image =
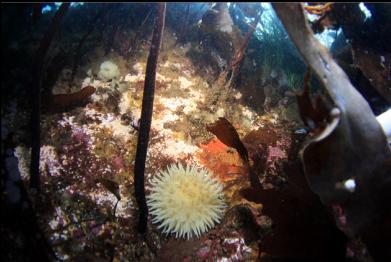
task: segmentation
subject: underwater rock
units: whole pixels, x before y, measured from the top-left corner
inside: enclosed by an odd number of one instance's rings
[[[210,74],[214,79],[217,79],[224,65],[233,59],[235,54],[235,50],[238,50],[243,43],[243,37],[241,31],[234,25],[228,9],[227,3],[218,3],[206,12],[203,16],[201,24],[194,29],[197,33],[194,40],[199,42],[199,44],[193,44],[188,54],[199,68],[199,70],[205,72],[205,77],[211,77]],[[208,70],[209,67],[212,70]]]
[[[19,204],[21,200],[21,190],[20,185],[22,178],[18,166],[18,159],[14,155],[14,151],[10,148],[6,148],[5,153],[4,159],[3,161],[5,174],[4,175],[4,193],[7,204]]]
[[[137,120],[135,116],[130,112],[122,114],[120,120],[122,125],[126,126],[130,126],[136,130],[137,132],[139,129],[140,123],[140,119]]]
[[[371,84],[382,96],[387,102],[391,104],[391,55],[387,54],[381,54],[373,50],[364,50],[357,48],[353,48],[353,58],[354,62],[360,69]]]
[[[154,226],[150,226],[146,235],[139,235],[134,226],[138,215],[134,192],[134,177],[133,170],[140,116],[147,57],[155,12],[154,4],[131,3],[126,5],[116,4],[72,5],[64,21],[64,30],[56,36],[45,60],[46,67],[42,91],[49,91],[65,100],[83,87],[92,86],[97,89],[92,96],[86,95],[80,102],[93,101],[85,107],[67,111],[71,106],[64,105],[59,111],[65,114],[42,114],[41,140],[42,193],[35,205],[40,225],[59,259],[75,261],[260,261],[264,253],[271,254],[271,260],[290,255],[300,261],[308,260],[307,252],[318,253],[313,260],[334,259],[326,253],[333,253],[338,245],[343,258],[345,249],[333,227],[323,227],[324,218],[310,200],[300,195],[304,189],[291,178],[299,168],[284,168],[287,162],[297,161],[298,150],[288,153],[290,132],[300,127],[295,100],[282,99],[282,93],[292,87],[299,87],[287,80],[290,72],[301,79],[302,70],[298,54],[292,55],[294,49],[268,4],[231,3],[228,14],[226,3],[198,3],[168,5],[162,51],[158,68],[156,91],[147,161],[145,166],[146,190],[150,194],[150,182],[158,172],[179,161],[183,164],[202,164],[222,185],[225,202],[232,210],[233,216],[225,216],[219,224],[198,238],[186,240],[164,235]],[[13,9],[26,9],[22,14],[5,7],[2,13],[6,22],[4,37],[6,71],[4,75],[6,103],[16,100],[18,114],[11,114],[2,121],[2,136],[16,130],[20,140],[29,137],[28,119],[24,115],[29,112],[28,102],[31,79],[31,59],[55,12],[55,4],[48,4],[53,10],[42,14],[38,23],[31,27],[31,8],[12,5]],[[288,188],[298,190],[297,194],[290,197],[279,191],[260,203],[247,200],[241,190],[250,187],[249,170],[242,158],[246,149],[252,172],[259,176],[262,188],[253,194]],[[204,125],[224,116],[234,122],[236,138],[228,141],[217,134],[221,141],[205,129]],[[222,91],[216,79],[228,80],[230,74],[219,77],[236,59],[234,53],[246,55],[238,64],[241,69],[235,87]],[[24,183],[28,180],[30,156],[28,146],[14,151],[19,157],[19,169]],[[250,28],[256,29],[246,52],[239,51],[244,39],[241,35],[251,32]],[[262,26],[252,27],[260,9],[264,9]],[[2,241],[5,245],[1,250],[21,250],[11,241]],[[104,66],[105,72],[97,73],[108,59],[117,66]],[[210,6],[213,11],[206,14],[200,26],[195,25]],[[117,216],[112,216],[114,206],[120,198]],[[71,73],[63,68],[71,68],[77,62],[80,67]],[[176,40],[172,32],[177,33],[179,43],[187,46],[173,46]],[[2,239],[13,238],[6,227]],[[281,118],[289,105],[292,115]],[[295,137],[303,137],[307,130],[301,130]],[[208,15],[215,19],[212,27],[208,22]],[[26,229],[31,229],[30,220],[25,220]],[[155,249],[145,238],[153,238]],[[39,251],[43,249],[31,245],[23,245]],[[42,103],[49,106],[51,97]],[[376,237],[377,231],[366,238]],[[76,44],[85,41],[84,47]],[[94,19],[103,11],[101,18]]]
[[[256,209],[256,203],[248,201],[250,202],[243,204],[239,204],[231,208],[225,217],[225,221],[224,226],[233,228],[236,230],[240,230],[243,234],[246,244],[256,241],[262,238],[265,233],[270,230],[271,226],[271,221],[267,219],[261,215],[262,205],[257,204],[261,207]]]
[[[261,223],[264,234],[260,244],[260,248],[264,256],[271,257],[291,261],[319,261],[324,259],[328,261],[337,260],[342,260],[345,256],[345,251],[346,239],[344,235],[335,225],[333,220],[327,210],[321,203],[318,198],[309,188],[304,176],[300,170],[300,166],[295,163],[286,167],[286,171],[288,174],[287,186],[280,189],[276,188],[259,191],[248,189],[243,189],[241,193],[249,201],[258,203],[262,203],[262,214],[271,218],[271,225],[267,226],[266,221]],[[322,234],[321,238],[317,237]]]
[[[233,29],[233,22],[231,16],[230,16],[228,7],[226,3],[217,3],[213,8],[208,10],[204,15],[202,19],[202,21],[203,25],[212,27],[215,30],[228,33],[231,33]]]
[[[379,114],[388,108],[389,102],[387,99],[387,93],[391,93],[387,89],[387,85],[384,85],[389,81],[386,76],[387,74],[387,63],[386,56],[374,55],[375,50],[363,51],[359,52],[362,61],[359,63],[360,59],[356,56],[354,60],[353,53],[353,49],[350,44],[345,46],[333,54],[335,59],[338,64],[345,72],[348,75],[351,82],[370,104],[371,108],[375,114]],[[363,70],[366,70],[365,75]],[[354,48],[354,50],[358,49],[359,48]],[[365,61],[370,60],[372,61]]]
[[[224,220],[224,224],[213,230],[199,239],[191,239],[187,241],[182,241],[171,238],[160,250],[158,255],[159,261],[256,261],[259,253],[257,241],[253,236],[259,236],[258,231],[254,232],[254,228],[252,224],[247,224],[247,222],[252,221],[254,215],[260,214],[256,211],[254,211],[246,205],[239,205],[231,210]],[[263,223],[262,217],[259,222]]]
[[[292,144],[293,143],[289,136],[283,129],[271,126],[267,127],[259,128],[257,130],[253,130],[246,134],[242,141],[245,145],[249,153],[250,162],[252,165],[252,169],[257,175],[262,177],[262,181],[263,185],[268,180],[278,180],[282,179],[283,174],[281,167],[288,159],[288,151]]]

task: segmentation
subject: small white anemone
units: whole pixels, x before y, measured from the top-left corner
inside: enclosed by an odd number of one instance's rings
[[[115,78],[118,78],[120,74],[118,66],[114,63],[110,61],[104,61],[100,66],[100,70],[98,74],[98,77],[102,80],[107,81],[111,80]]]

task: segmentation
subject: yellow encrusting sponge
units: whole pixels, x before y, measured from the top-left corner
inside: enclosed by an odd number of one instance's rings
[[[153,179],[152,184],[153,188],[151,193],[147,198],[147,202],[151,213],[154,217],[152,223],[160,223],[159,228],[163,228],[163,233],[175,233],[177,237],[187,237],[189,240],[194,234],[198,237],[212,227],[221,220],[224,210],[226,206],[223,200],[222,187],[211,175],[206,169],[199,169],[194,166],[186,166],[185,168],[181,164],[177,165],[173,165]]]

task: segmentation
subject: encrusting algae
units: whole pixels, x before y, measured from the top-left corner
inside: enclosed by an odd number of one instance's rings
[[[350,79],[369,106],[355,108],[356,103],[349,103],[350,116],[343,110],[331,115],[329,105],[310,100],[309,83],[315,96],[325,96],[324,80],[317,81],[306,72],[305,47],[300,54],[289,38],[305,29],[306,36],[313,34],[308,26],[297,26],[293,15],[285,15],[281,21],[273,8],[288,12],[291,6],[298,12],[300,4],[239,3],[213,3],[165,4],[166,15],[162,3],[94,4],[75,4],[5,5],[1,13],[5,23],[3,52],[6,63],[3,80],[5,93],[2,105],[2,150],[19,170],[21,181],[13,181],[16,172],[6,169],[1,183],[8,198],[29,196],[21,203],[31,203],[32,216],[25,220],[25,209],[5,204],[3,213],[10,218],[10,226],[2,227],[7,261],[20,261],[44,253],[42,260],[95,261],[260,261],[264,259],[323,260],[338,261],[346,259],[365,261],[376,248],[380,234],[367,234],[362,239],[376,244],[367,249],[354,238],[348,243],[343,233],[353,218],[358,223],[384,214],[366,210],[361,217],[352,215],[355,210],[337,204],[327,209],[319,200],[325,196],[315,194],[314,187],[324,194],[340,189],[348,197],[367,184],[351,174],[352,150],[337,150],[343,154],[332,164],[324,154],[342,146],[352,146],[364,160],[371,162],[367,154],[381,160],[375,153],[383,142],[381,135],[352,135],[368,133],[367,118],[362,118],[362,109],[379,115],[389,105],[389,87],[390,56],[381,48],[391,46],[384,36],[388,6],[381,4],[304,4],[299,9],[318,17],[306,17],[300,12],[301,25],[312,19],[311,30],[326,31],[321,37],[335,40],[320,48],[315,48],[316,53],[331,52],[320,66],[334,70],[334,56]],[[337,136],[326,136],[334,141],[327,151],[322,147],[317,154],[308,154],[314,147],[307,147],[305,173],[300,164],[299,152],[304,141],[328,130],[330,118],[347,128]],[[376,192],[367,201],[375,211],[383,211],[382,199],[388,199],[387,177],[389,164],[373,167],[378,175],[368,177],[385,183],[364,192]],[[345,170],[341,176],[309,176],[308,165],[314,170]],[[23,237],[27,225],[35,230],[40,229],[42,238]],[[338,92],[337,74],[326,74],[326,85],[335,84]],[[373,17],[364,19],[363,6],[370,8]],[[348,101],[343,93],[335,92],[337,102]],[[369,163],[360,161],[360,173],[369,170]],[[163,44],[152,37],[159,26]],[[32,172],[33,187],[41,190],[17,191],[29,187]],[[347,180],[355,186],[348,191],[344,189]],[[379,143],[362,143],[364,137]],[[371,127],[378,127],[373,114]],[[23,214],[14,219],[13,214],[20,210]],[[339,230],[329,211],[334,212]],[[381,232],[382,223],[377,223],[377,232]],[[135,225],[143,220],[143,230]],[[356,204],[357,212],[364,206]],[[29,115],[34,128],[30,129]],[[340,135],[348,137],[341,142]],[[292,31],[288,34],[284,25]]]

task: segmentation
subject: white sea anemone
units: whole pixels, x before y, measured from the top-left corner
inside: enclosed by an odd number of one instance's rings
[[[170,166],[168,169],[153,179],[152,184],[153,188],[147,202],[150,209],[150,213],[154,216],[153,223],[159,223],[158,228],[163,228],[163,233],[175,233],[177,237],[187,237],[189,240],[194,234],[198,237],[211,228],[220,221],[224,212],[225,205],[223,200],[222,187],[211,175],[207,170],[198,168],[194,166],[186,166],[186,169],[181,164]]]
[[[118,66],[114,63],[110,61],[104,61],[100,66],[100,71],[98,72],[98,76],[101,80],[108,81],[114,78],[118,78],[120,74],[120,72]]]

